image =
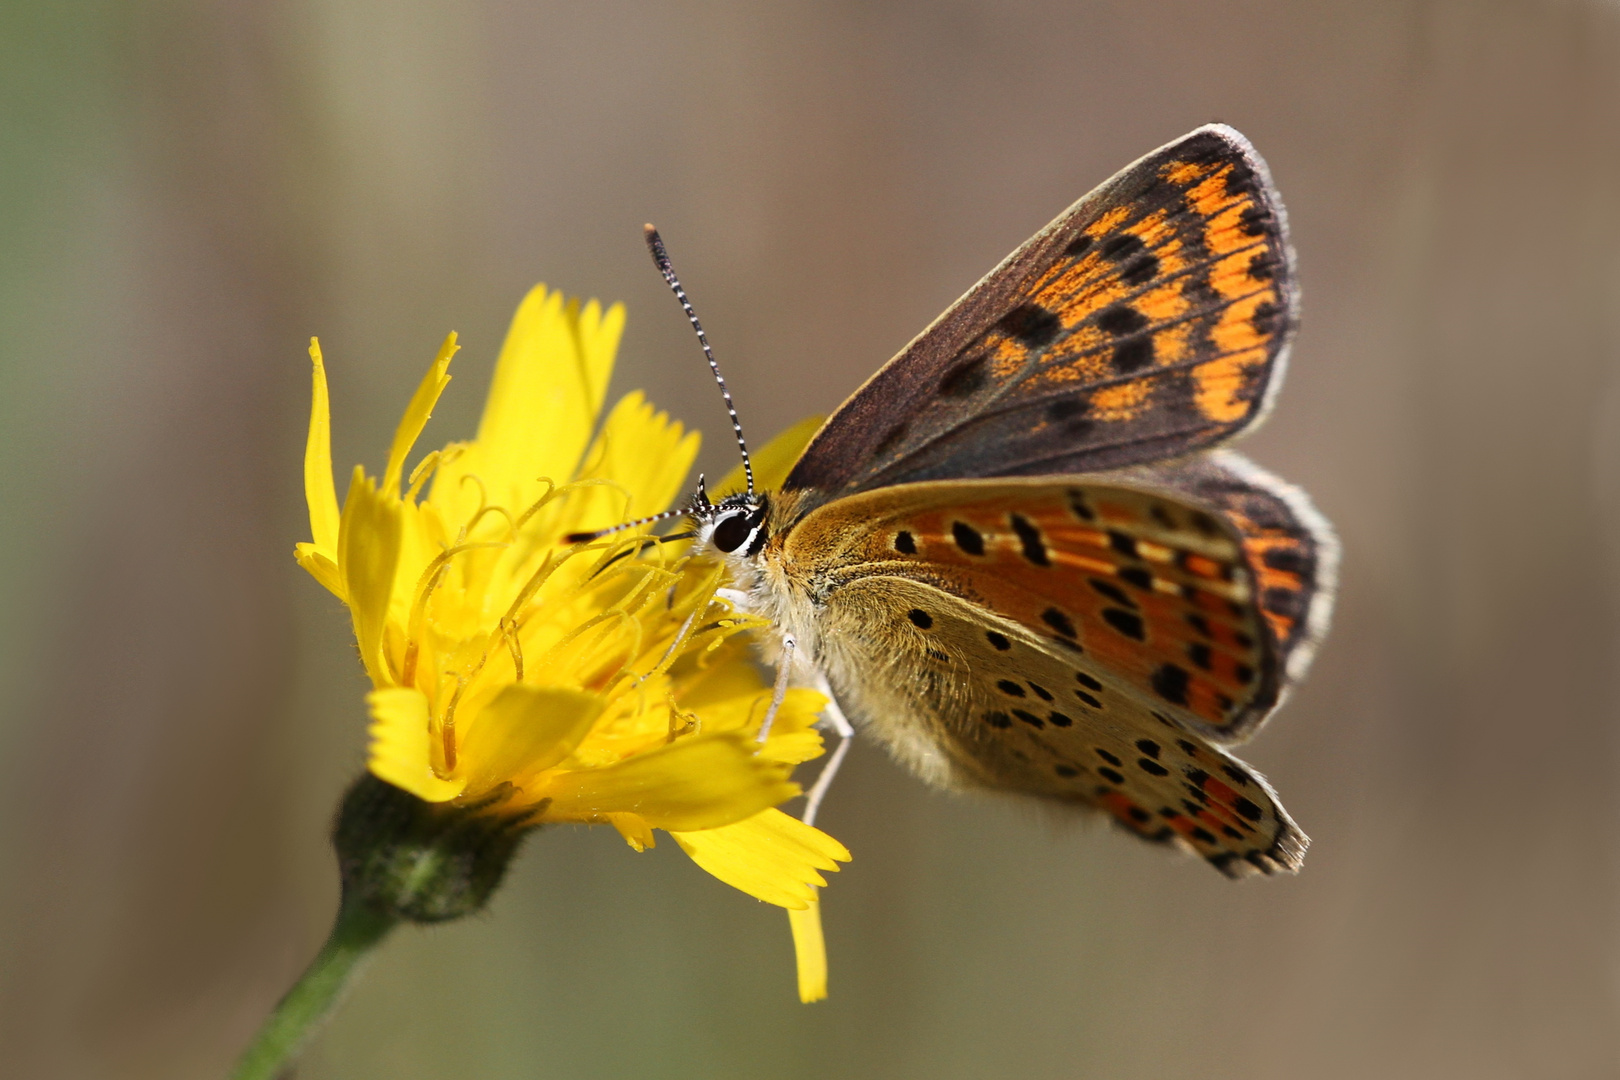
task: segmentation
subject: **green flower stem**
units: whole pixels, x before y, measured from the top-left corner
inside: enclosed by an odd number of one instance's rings
[[[230,1075],[233,1080],[273,1080],[334,1007],[360,963],[400,920],[364,902],[344,903],[326,943],[299,980],[280,1001]]]

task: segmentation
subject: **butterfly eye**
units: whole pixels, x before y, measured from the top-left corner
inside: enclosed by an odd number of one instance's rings
[[[734,552],[745,543],[752,531],[749,515],[739,511],[723,515],[715,526],[711,539],[715,547],[722,552],[728,553]]]

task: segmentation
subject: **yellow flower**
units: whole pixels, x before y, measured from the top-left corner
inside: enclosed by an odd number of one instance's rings
[[[804,998],[825,995],[815,889],[849,852],[828,835],[774,808],[801,791],[789,778],[794,766],[823,752],[813,724],[825,699],[811,690],[791,690],[764,744],[756,740],[771,692],[752,662],[744,631],[760,625],[714,597],[724,571],[634,529],[593,544],[565,545],[565,534],[660,511],[679,495],[700,440],[631,392],[616,403],[593,440],[624,319],[622,307],[583,306],[537,286],[521,303],[502,350],[476,439],[427,453],[407,474],[408,457],[445,385],[457,338],[451,333],[405,411],[379,483],[356,466],[340,512],[333,483],[327,385],[318,343],[312,341],[313,403],[304,472],[313,542],[297,544],[297,561],[349,607],[361,659],[372,681],[370,771],[426,802],[477,806],[532,822],[610,823],[638,851],[654,845],[654,829],[666,829],[697,863],[720,880],[793,912]],[[777,445],[761,457],[787,462],[797,448]]]

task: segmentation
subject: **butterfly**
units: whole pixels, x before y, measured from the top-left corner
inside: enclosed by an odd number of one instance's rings
[[[1141,838],[1191,849],[1230,876],[1298,870],[1308,841],[1266,780],[1227,750],[1251,736],[1305,671],[1330,615],[1337,554],[1335,535],[1304,494],[1221,445],[1258,424],[1277,393],[1298,306],[1284,211],[1261,158],[1235,129],[1211,124],[1148,154],[1085,196],[1003,261],[866,382],[818,430],[776,491],[746,490],[712,502],[702,485],[681,512],[694,521],[695,550],[727,561],[738,605],[769,620],[780,634],[778,701],[796,664],[832,691],[835,706],[925,780],[947,788],[987,790],[1098,809]],[[715,362],[655,232],[648,230],[656,258]]]

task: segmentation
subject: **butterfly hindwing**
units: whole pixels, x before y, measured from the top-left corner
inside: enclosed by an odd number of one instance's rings
[[[1253,424],[1276,386],[1295,312],[1295,287],[1283,213],[1264,164],[1241,134],[1212,124],[1143,158],[1088,195],[1010,256],[872,378],[826,423],[795,467],[786,486],[838,493],[927,479],[1092,472],[1165,458],[1214,444]]]
[[[877,573],[857,577],[830,592],[821,620],[827,640],[822,652],[844,701],[873,733],[926,776],[949,785],[985,788],[1097,807],[1144,839],[1188,846],[1229,875],[1298,869],[1307,842],[1262,777],[1130,689],[1109,680],[1109,666],[1070,651],[1021,622],[995,615],[954,589],[952,580],[925,571],[917,576]]]
[[[1303,678],[1330,618],[1336,582],[1339,547],[1333,529],[1302,490],[1274,476],[1234,451],[1221,450],[1123,471],[1117,474],[1128,482],[1177,493],[1216,510],[1237,530],[1255,586],[1258,606],[1288,682]]]

